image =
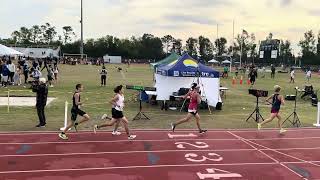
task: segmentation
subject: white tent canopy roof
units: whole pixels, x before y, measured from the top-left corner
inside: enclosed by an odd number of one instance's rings
[[[0,55],[22,55],[24,54],[20,52],[8,47],[1,44],[0,45]]]
[[[207,62],[212,63],[218,63],[220,62],[214,59],[211,60]]]
[[[224,64],[231,64],[231,61],[227,60],[225,60],[220,63]]]

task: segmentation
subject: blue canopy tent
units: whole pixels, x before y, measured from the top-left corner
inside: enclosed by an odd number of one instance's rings
[[[220,96],[219,93],[220,82],[219,77],[219,72],[213,69],[198,62],[186,53],[177,60],[178,61],[165,66],[161,66],[157,68],[156,77],[156,83],[155,87],[157,88],[157,100],[169,100],[170,94],[171,96],[173,92],[177,92],[180,88],[189,88],[192,82],[199,83],[201,87],[202,95],[208,100],[208,104],[216,108],[216,105],[219,101]]]

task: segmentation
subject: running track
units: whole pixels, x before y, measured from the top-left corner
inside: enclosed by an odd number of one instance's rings
[[[236,180],[320,180],[320,129],[290,129],[285,135],[281,135],[275,130],[264,130],[259,132],[252,130],[210,130],[207,134],[200,136],[194,131],[179,131],[172,133],[166,130],[136,130],[137,138],[132,141],[128,141],[125,135],[117,136],[112,136],[110,132],[102,131],[97,134],[91,132],[69,133],[69,141],[63,141],[59,139],[57,133],[51,132],[38,132],[0,133],[0,179],[11,180],[43,180],[69,180],[73,179],[84,180],[197,180],[207,179],[211,180],[215,179]]]

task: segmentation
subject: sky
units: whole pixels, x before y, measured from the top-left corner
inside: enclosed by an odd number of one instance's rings
[[[308,30],[312,30],[317,34],[320,29],[320,0],[83,0],[84,6],[84,39],[96,38],[108,35],[113,35],[122,38],[130,37],[133,35],[140,36],[144,33],[149,33],[160,37],[169,34],[184,41],[189,37],[196,37],[203,35],[213,41],[217,37],[226,37],[229,43],[233,41],[233,20],[235,23],[235,34],[241,33],[243,28],[250,33],[255,33],[257,41],[264,40],[271,31],[276,39],[291,40],[296,55],[298,52],[297,44],[303,37],[303,33]],[[0,23],[0,38],[6,38],[10,37],[11,33],[23,26],[28,27],[37,24],[43,24],[47,22],[57,27],[58,32],[62,34],[61,27],[69,25],[73,27],[79,38],[80,36],[80,0],[1,0]]]

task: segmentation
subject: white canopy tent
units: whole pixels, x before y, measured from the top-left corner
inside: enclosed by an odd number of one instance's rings
[[[8,47],[1,44],[0,45],[0,55],[6,55],[10,56],[17,55],[22,55],[24,54],[20,52]]]
[[[220,85],[219,72],[212,69],[200,63],[199,63],[187,54],[181,56],[175,64],[161,67],[156,71],[155,78],[156,82],[155,86],[157,89],[157,100],[169,100],[173,92],[178,92],[180,88],[190,88],[192,83],[198,83],[198,78],[199,78],[199,83],[202,94],[201,94],[207,101],[210,106],[216,107],[217,103],[221,102],[220,97],[219,89]],[[197,78],[197,73],[200,73],[200,77],[198,77]]]
[[[222,64],[229,64],[230,68],[229,66],[230,70],[229,68],[230,73],[232,70],[232,62],[228,60],[225,60],[220,63]]]
[[[212,63],[218,63],[220,62],[214,59],[211,60],[207,62]]]

